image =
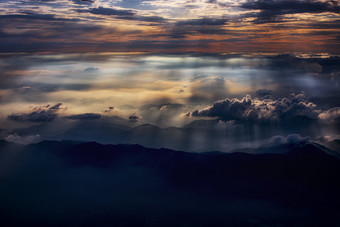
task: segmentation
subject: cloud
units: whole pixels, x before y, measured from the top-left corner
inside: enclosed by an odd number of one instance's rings
[[[328,141],[336,140],[340,140],[340,135],[338,134],[329,134],[331,135],[326,135],[324,138]]]
[[[41,139],[40,135],[39,134],[26,136],[21,136],[17,134],[10,134],[12,135],[8,135],[5,139],[6,141],[11,142],[22,144],[27,144],[39,142]]]
[[[180,26],[184,26],[188,25],[193,26],[221,26],[227,23],[228,21],[228,19],[224,18],[202,18],[198,19],[193,19],[185,20],[181,20],[177,22],[176,21],[176,25]]]
[[[92,72],[99,71],[99,68],[95,67],[88,67],[83,71],[86,72]]]
[[[271,57],[268,57],[269,62],[267,64],[267,68],[276,69],[300,71],[306,72],[319,73],[325,74],[339,71],[340,67],[340,57],[334,56],[326,58],[315,56],[311,56],[306,58],[293,56],[285,54],[275,56]]]
[[[136,11],[132,10],[122,9],[109,8],[103,7],[100,7],[96,8],[92,8],[88,10],[75,10],[79,13],[83,13],[87,12],[93,14],[107,16],[113,16],[118,19],[128,20],[132,20],[148,22],[162,23],[166,21],[166,19],[162,17],[158,16],[148,16],[138,15]]]
[[[101,118],[101,115],[100,114],[90,113],[86,113],[82,114],[72,115],[65,117],[72,120],[93,120]]]
[[[270,96],[272,93],[273,92],[269,89],[260,89],[255,92],[258,97],[263,97]]]
[[[336,121],[340,122],[340,107],[335,107],[333,108],[332,108],[320,114],[319,113],[319,118],[326,121]]]
[[[50,111],[51,110],[59,110],[61,105],[62,105],[62,103],[58,103],[52,106],[48,105],[45,107],[48,107]]]
[[[14,20],[18,19],[31,20],[53,21],[58,22],[77,21],[80,21],[77,19],[73,19],[56,17],[55,15],[51,14],[43,14],[27,11],[25,12],[21,12],[21,14],[16,14],[0,15],[0,19],[4,19],[3,20],[7,19]]]
[[[106,26],[96,23],[79,23],[80,19],[71,19],[59,17],[48,14],[38,14],[31,12],[33,13],[2,15],[0,15],[0,25],[3,29],[0,32],[0,41],[7,44],[1,46],[0,49],[3,52],[38,52],[42,50],[49,52],[64,52],[68,50],[72,53],[76,49],[83,48],[86,47],[86,52],[96,52],[93,50],[98,48],[98,43],[93,39],[97,39],[101,37],[106,40],[106,36],[112,37],[118,35],[140,33],[140,30],[118,30],[112,26]],[[102,40],[103,46],[107,42]]]
[[[83,4],[88,5],[89,5],[95,2],[95,0],[72,0],[72,2],[76,3],[74,4],[85,5]]]
[[[292,14],[311,13],[323,13],[327,12],[332,13],[340,13],[340,8],[339,4],[335,1],[326,1],[304,0],[270,0],[266,1],[260,0],[251,0],[241,5],[242,8],[246,9],[257,10],[262,10],[258,13],[254,13],[257,17],[257,22],[272,22],[281,21],[277,16],[284,15]]]
[[[191,94],[189,101],[195,103],[200,103],[204,101],[208,101],[217,100],[223,98],[228,92],[224,77],[220,76],[212,75],[205,75],[197,74],[192,77],[190,86]]]
[[[213,34],[224,34],[227,32],[221,27],[224,25],[228,22],[228,19],[222,18],[201,18],[197,19],[181,20],[172,25],[167,23],[166,28],[169,32],[169,36],[173,38],[183,38],[187,35],[208,34],[206,35]]]
[[[99,7],[97,8],[92,8],[86,11],[94,14],[100,15],[113,16],[132,16],[136,14],[131,10],[120,10],[112,8]],[[78,12],[82,12],[84,11],[80,11]]]
[[[246,110],[250,109],[252,106],[252,101],[250,96],[247,96],[240,100],[236,99],[227,99],[215,102],[212,106],[202,110],[197,110],[193,112],[192,111],[192,116],[197,117],[219,117],[226,120],[231,120],[240,118],[246,114]]]
[[[103,111],[106,113],[108,113],[114,110],[114,107],[112,106],[108,107]]]
[[[271,137],[269,140],[269,144],[287,144],[285,143],[292,144],[296,144],[305,143],[309,141],[310,141],[310,137],[302,137],[301,135],[297,134],[290,134],[285,137],[279,135]]]
[[[130,122],[137,122],[141,120],[142,118],[142,117],[135,114],[133,114],[128,117],[128,118]]]
[[[285,120],[300,116],[306,117],[312,119],[316,119],[321,111],[317,109],[317,107],[314,103],[307,101],[305,96],[303,93],[298,95],[292,94],[289,98],[275,99],[277,100],[269,99],[261,100],[257,98],[253,99],[248,95],[240,100],[236,98],[232,99],[227,98],[216,102],[211,106],[204,109],[192,112],[191,116],[196,117],[216,117],[220,119],[227,120],[252,121],[262,121]]]
[[[34,111],[29,113],[14,113],[10,114],[7,118],[10,120],[20,122],[48,122],[53,120],[58,116],[57,112],[61,109],[60,107],[63,103],[59,103],[52,106],[49,105],[36,107],[33,108]]]

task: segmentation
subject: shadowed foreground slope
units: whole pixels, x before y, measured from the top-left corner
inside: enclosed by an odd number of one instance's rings
[[[227,153],[212,152],[202,153],[191,153],[162,149],[151,149],[136,145],[106,145],[66,141],[59,142],[49,141],[24,146],[0,141],[0,226],[7,226],[182,226],[339,226],[340,183],[339,179],[340,167],[340,160],[324,152],[323,147],[310,143],[276,146],[263,150],[265,154]],[[261,148],[253,152],[261,153]]]

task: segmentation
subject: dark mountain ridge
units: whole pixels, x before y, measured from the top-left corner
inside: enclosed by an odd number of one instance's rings
[[[193,153],[164,149],[152,149],[137,145],[104,145],[93,142],[61,141],[45,141],[24,146],[0,140],[0,160],[3,164],[0,169],[1,195],[1,207],[3,222],[12,226],[31,224],[38,225],[46,223],[50,225],[55,223],[48,218],[58,216],[57,225],[68,225],[77,223],[81,226],[88,222],[98,226],[108,225],[123,226],[152,226],[144,223],[146,216],[151,215],[152,222],[162,219],[156,226],[176,226],[175,216],[179,221],[178,225],[195,226],[219,226],[223,225],[238,226],[291,226],[295,223],[299,226],[310,226],[316,224],[331,226],[340,224],[338,216],[340,200],[340,183],[338,174],[340,173],[340,159],[325,152],[324,147],[313,143],[287,144],[264,148],[263,154],[209,152],[201,153]],[[62,210],[62,215],[57,214],[52,210],[40,210],[47,204]],[[79,213],[79,203],[85,203],[84,216]],[[255,224],[247,219],[257,219]],[[133,222],[128,221],[123,217],[129,217]],[[122,207],[131,207],[130,211]],[[259,147],[255,152],[261,153]],[[15,219],[17,214],[21,219]]]

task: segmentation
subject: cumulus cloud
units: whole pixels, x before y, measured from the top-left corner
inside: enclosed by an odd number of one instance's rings
[[[246,114],[246,110],[250,108],[252,105],[252,101],[250,96],[248,95],[241,100],[235,99],[227,99],[215,102],[211,107],[206,108],[202,110],[197,110],[193,112],[192,111],[192,116],[197,117],[201,116],[202,117],[221,117],[221,118],[230,120],[233,119],[238,118]]]
[[[253,98],[248,95],[240,100],[236,98],[230,99],[229,98],[215,102],[213,105],[201,110],[196,110],[190,114],[194,117],[216,117],[225,120],[245,120],[249,121],[273,120],[290,119],[297,116],[304,116],[312,119],[316,119],[321,111],[317,107],[314,103],[307,101],[304,93],[296,95],[294,94],[287,98],[277,99],[263,99]]]
[[[12,135],[8,135],[5,139],[6,141],[11,142],[22,144],[27,144],[39,142],[41,139],[40,135],[39,134],[26,136],[21,136],[17,134],[10,134]]]
[[[93,120],[101,118],[101,115],[100,114],[92,113],[86,113],[82,114],[72,115],[65,117],[72,120]]]
[[[58,115],[58,112],[61,108],[62,103],[58,103],[54,105],[53,106],[49,105],[34,107],[33,108],[33,112],[27,113],[13,113],[8,116],[8,119],[13,121],[22,122],[46,122],[54,120]]]

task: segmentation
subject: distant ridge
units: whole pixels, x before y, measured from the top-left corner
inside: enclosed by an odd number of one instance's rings
[[[173,217],[190,226],[254,226],[249,218],[257,219],[259,226],[267,225],[280,226],[313,226],[317,225],[336,226],[340,223],[339,213],[340,209],[340,183],[339,179],[340,167],[340,159],[328,153],[326,147],[313,143],[306,143],[275,146],[255,149],[261,154],[253,154],[241,152],[226,153],[218,152],[209,152],[197,153],[178,151],[163,148],[159,149],[148,148],[135,144],[104,145],[94,142],[64,141],[45,141],[24,146],[0,140],[0,186],[0,219],[4,226],[41,225],[52,225],[57,218],[60,227],[77,224],[81,226],[89,224],[99,226],[149,226],[144,222],[151,216],[161,217],[160,226],[171,226],[177,224]],[[54,212],[58,209],[64,211],[60,215]]]

